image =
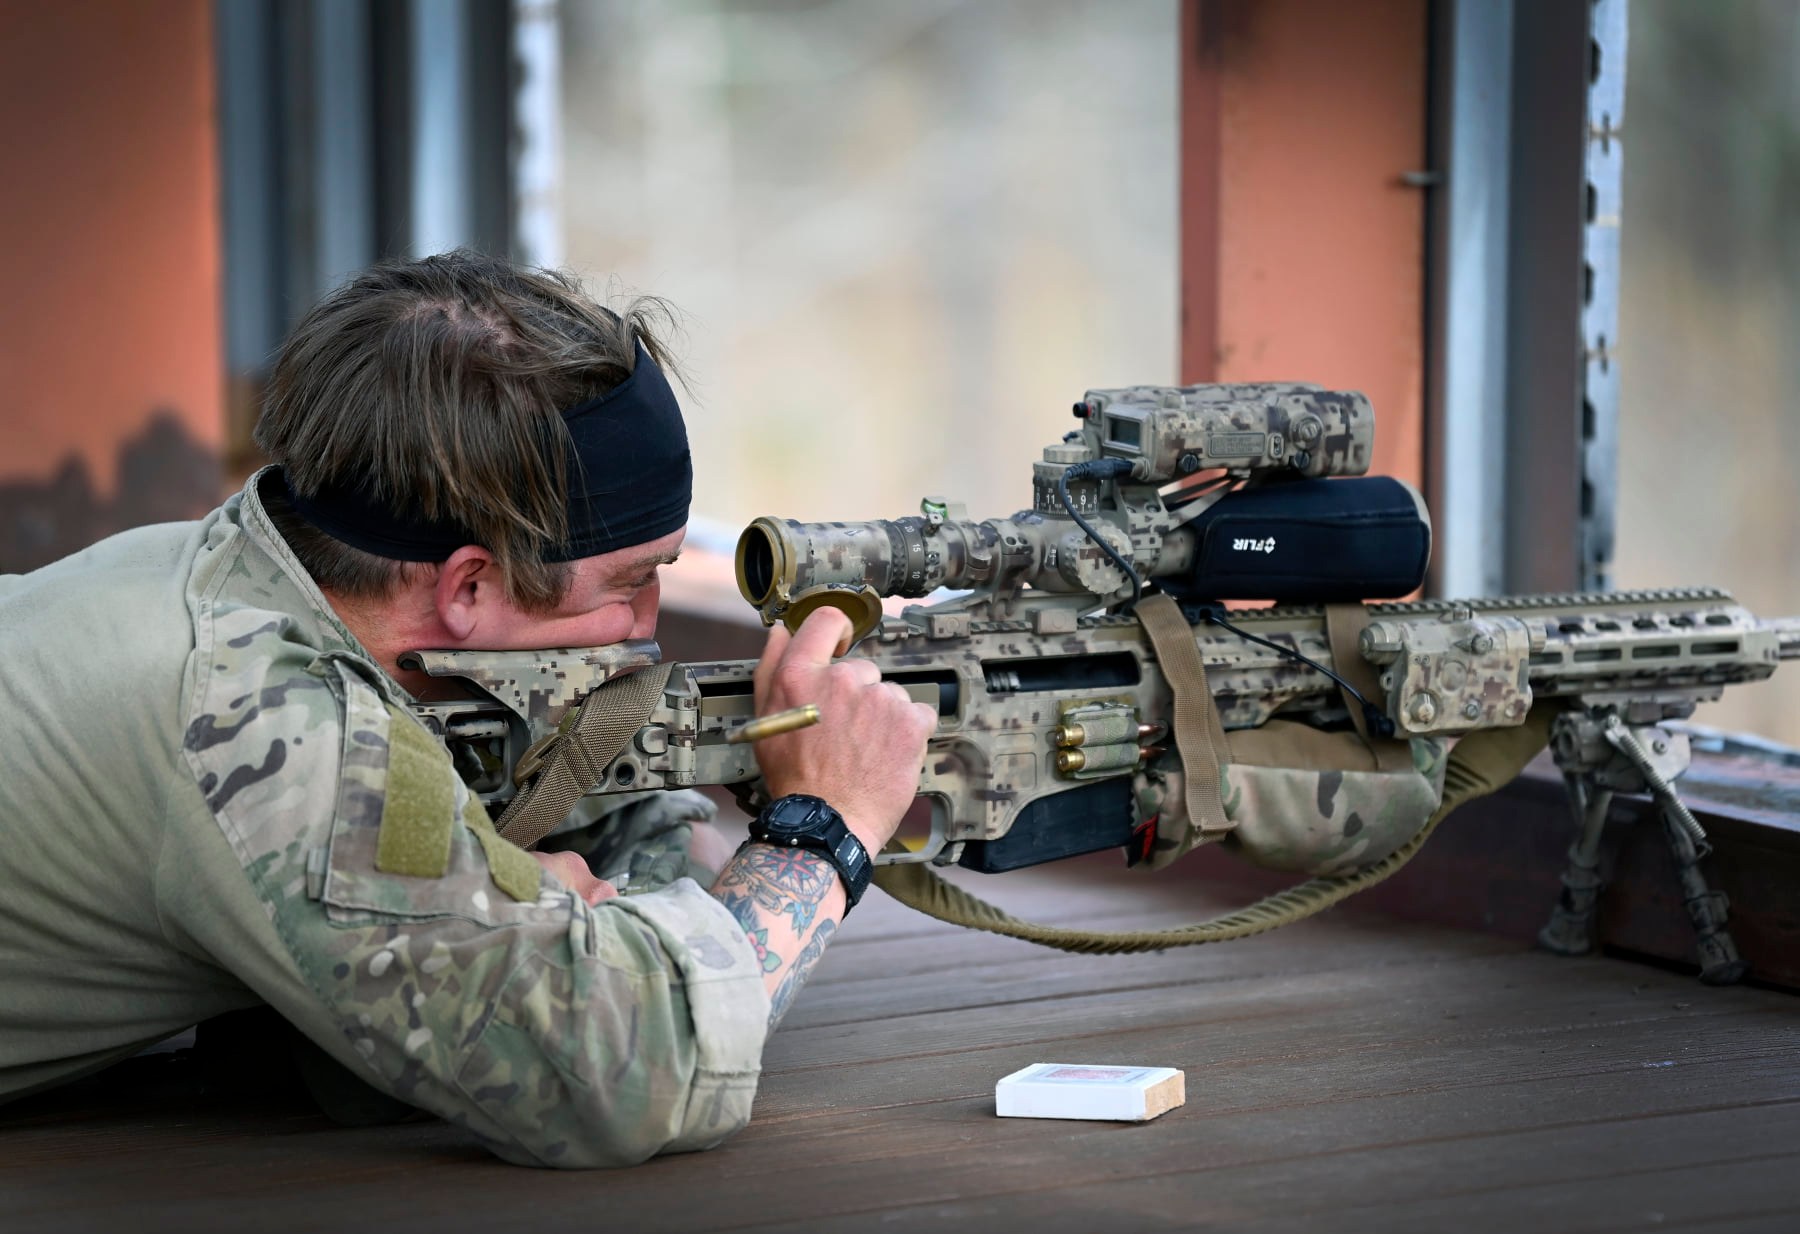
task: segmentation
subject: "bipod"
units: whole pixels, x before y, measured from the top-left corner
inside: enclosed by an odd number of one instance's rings
[[[1576,827],[1557,905],[1537,938],[1542,947],[1559,955],[1583,955],[1593,949],[1597,903],[1603,885],[1599,869],[1600,840],[1614,793],[1646,795],[1656,803],[1681,884],[1686,909],[1697,936],[1701,981],[1722,986],[1740,981],[1747,970],[1727,929],[1728,901],[1724,893],[1709,889],[1698,863],[1711,852],[1704,830],[1679,796],[1673,784],[1690,764],[1688,736],[1656,725],[1629,725],[1613,707],[1561,714],[1553,723],[1550,748],[1565,779]]]

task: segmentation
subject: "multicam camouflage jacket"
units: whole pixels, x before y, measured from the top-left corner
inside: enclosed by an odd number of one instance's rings
[[[273,528],[252,483],[203,522],[132,530],[28,576],[0,576],[0,989],[0,1100],[50,1087],[218,1013],[264,1001],[375,1088],[462,1125],[509,1161],[562,1166],[616,1165],[716,1143],[748,1121],[770,1006],[754,951],[734,917],[689,877],[677,859],[637,864],[630,895],[591,908],[495,834],[434,739],[405,712],[406,694],[353,640]],[[708,810],[703,798],[659,793],[604,821],[630,834],[679,831]]]

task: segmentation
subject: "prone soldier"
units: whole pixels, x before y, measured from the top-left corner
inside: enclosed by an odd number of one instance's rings
[[[0,733],[10,754],[0,785],[0,975],[10,1006],[0,1025],[0,1101],[85,1075],[210,1016],[265,1003],[376,1091],[460,1124],[509,1161],[562,1167],[616,1165],[717,1143],[747,1122],[764,1041],[868,881],[870,864],[912,799],[934,715],[864,661],[832,662],[849,622],[835,611],[771,636],[753,684],[761,714],[816,703],[825,721],[760,743],[758,755],[774,800],[736,855],[698,840],[711,807],[695,794],[652,794],[565,824],[564,846],[598,830],[600,874],[630,873],[624,896],[575,852],[531,853],[501,838],[441,744],[410,710],[447,686],[400,663],[407,651],[603,647],[654,632],[660,568],[680,552],[692,485],[688,442],[649,302],[613,315],[565,278],[463,253],[376,266],[324,298],[279,352],[256,439],[274,462],[202,521],[130,530],[29,575],[0,577]]]

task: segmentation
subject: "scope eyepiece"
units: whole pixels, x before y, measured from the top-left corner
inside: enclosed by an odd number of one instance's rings
[[[777,555],[782,549],[782,540],[778,532],[765,525],[774,521],[766,518],[758,518],[740,534],[735,556],[737,579],[741,593],[750,604],[760,608],[774,595],[778,572]]]

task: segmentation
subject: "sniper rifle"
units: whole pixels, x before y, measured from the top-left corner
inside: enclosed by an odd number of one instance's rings
[[[1430,554],[1429,516],[1417,492],[1393,478],[1367,477],[1375,419],[1365,396],[1296,383],[1092,390],[1074,409],[1079,425],[1033,464],[1033,505],[1005,519],[971,520],[959,504],[927,497],[916,517],[851,523],[755,519],[737,544],[738,585],[766,622],[798,623],[822,604],[843,609],[856,627],[852,650],[939,714],[918,789],[932,803],[929,834],[915,846],[878,855],[878,882],[915,905],[967,923],[1080,950],[1137,949],[1239,936],[1305,915],[1397,869],[1451,807],[1509,780],[1547,740],[1568,787],[1577,825],[1562,897],[1540,940],[1569,955],[1592,947],[1601,828],[1614,793],[1649,794],[1659,805],[1698,936],[1703,980],[1733,982],[1745,971],[1726,929],[1724,898],[1704,884],[1705,834],[1673,786],[1690,759],[1680,721],[1733,685],[1762,680],[1800,653],[1800,619],[1758,620],[1722,591],[1704,588],[1366,604],[1416,592]],[[758,773],[752,746],[727,741],[752,715],[752,660],[663,665],[655,642],[638,640],[600,648],[521,652],[415,651],[402,664],[472,686],[470,699],[415,705],[511,838],[529,848],[583,795],[729,784],[754,802]],[[1387,854],[1360,852],[1335,831],[1322,851],[1290,862],[1320,874],[1284,900],[1155,940],[1108,946],[1078,932],[1029,928],[922,873],[928,863],[996,872],[1112,847],[1159,866],[1197,843],[1256,830],[1231,780],[1242,736],[1277,726],[1300,746],[1335,732],[1376,772],[1411,774],[1432,755],[1412,740],[1460,739],[1450,753],[1446,796],[1403,829],[1413,838]],[[883,615],[887,595],[934,600]],[[1272,608],[1229,608],[1236,600],[1276,601]]]

